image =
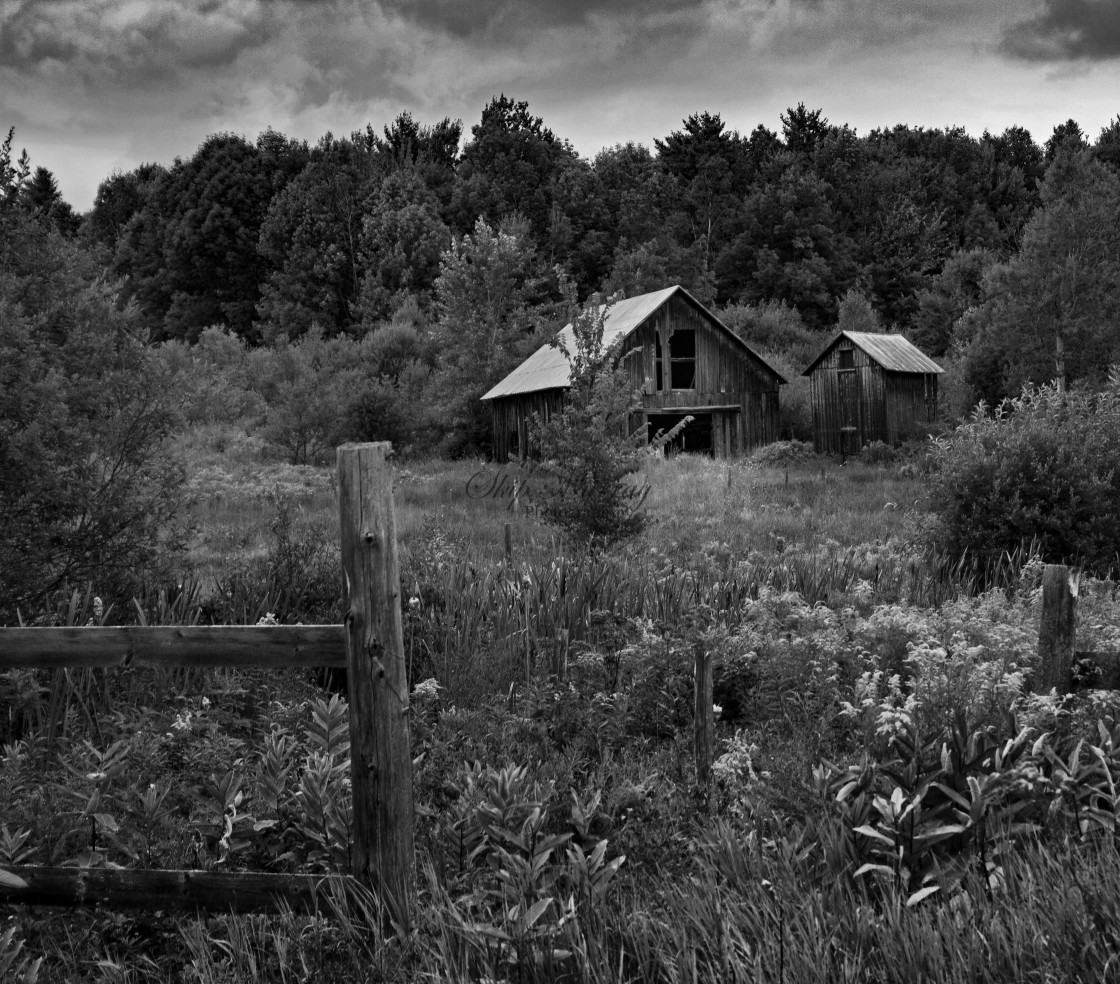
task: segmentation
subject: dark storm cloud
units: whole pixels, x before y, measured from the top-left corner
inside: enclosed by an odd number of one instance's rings
[[[701,23],[703,3],[696,0],[565,0],[382,0],[382,7],[403,19],[435,31],[466,39],[498,38],[523,31],[605,24],[641,17],[647,20],[670,15],[676,23]]]
[[[1001,46],[1002,50],[1018,58],[1035,61],[1057,61],[1082,60],[1101,61],[1120,57],[1120,3],[1115,0],[1043,0],[1040,11],[1036,15],[1015,24],[1006,32]]]
[[[267,41],[271,33],[265,5],[254,0],[17,0],[0,7],[0,67],[27,76],[44,75],[56,78],[65,74],[91,85],[121,83],[136,85],[175,77],[178,69],[214,68],[233,63],[241,52]]]

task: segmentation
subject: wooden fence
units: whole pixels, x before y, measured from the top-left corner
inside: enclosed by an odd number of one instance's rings
[[[65,905],[107,904],[251,911],[276,908],[281,901],[299,912],[316,908],[325,889],[336,891],[352,879],[372,889],[398,919],[408,916],[415,890],[412,785],[408,688],[403,647],[399,575],[388,443],[340,446],[337,453],[345,620],[340,626],[0,628],[0,670],[31,668],[264,667],[346,667],[348,678],[354,844],[350,876],[26,866],[4,866],[10,877],[0,879],[0,902]]]

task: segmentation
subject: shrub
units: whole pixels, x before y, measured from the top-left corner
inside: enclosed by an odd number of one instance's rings
[[[318,327],[314,326],[295,344],[283,339],[273,349],[260,349],[251,354],[249,365],[254,381],[266,406],[260,422],[260,431],[268,446],[279,456],[293,464],[313,464],[326,462],[335,447],[347,438],[349,399],[362,380],[362,372],[356,365],[357,345],[344,338],[326,339]]]
[[[899,459],[900,455],[897,449],[881,441],[877,440],[864,446],[860,451],[859,460],[870,465],[880,465],[893,464]]]
[[[719,317],[737,335],[759,352],[782,357],[791,367],[806,364],[820,351],[825,336],[808,328],[796,308],[789,306],[783,301],[767,301],[756,305],[739,303],[727,306],[719,312]]]
[[[811,444],[796,440],[775,442],[761,447],[751,454],[750,459],[752,463],[769,466],[778,466],[793,463],[809,461],[813,458],[815,453]]]
[[[638,400],[629,385],[629,374],[615,347],[604,348],[603,337],[607,305],[599,305],[599,295],[593,295],[587,307],[573,319],[574,353],[565,352],[571,363],[571,382],[563,410],[545,422],[534,416],[532,442],[539,445],[545,473],[554,481],[542,492],[542,516],[578,540],[601,544],[615,542],[639,532],[645,521],[636,507],[645,496],[626,478],[639,469],[643,456],[641,433],[629,436],[629,417]]]
[[[1079,562],[1100,571],[1116,564],[1120,532],[1120,376],[1114,371],[1105,389],[1098,394],[1061,393],[1055,387],[1025,388],[1019,397],[1003,402],[990,416],[982,406],[947,439],[936,440],[929,504],[939,519],[940,545],[956,556],[968,552],[977,563],[990,563],[1032,541],[1045,562]]]

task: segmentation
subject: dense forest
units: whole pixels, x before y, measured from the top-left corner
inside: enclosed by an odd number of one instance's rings
[[[388,125],[308,144],[269,130],[253,141],[231,133],[213,134],[189,157],[107,176],[89,213],[78,217],[63,200],[49,171],[7,158],[3,194],[37,214],[119,284],[119,299],[129,319],[174,365],[206,364],[214,375],[240,366],[241,382],[269,404],[287,384],[314,394],[326,375],[347,381],[347,401],[322,410],[342,427],[320,439],[387,438],[402,446],[453,454],[486,450],[487,426],[477,398],[593,292],[633,294],[679,282],[795,377],[835,326],[901,332],[950,368],[949,411],[1017,394],[1024,383],[1061,378],[1072,387],[1096,388],[1120,351],[1120,116],[1093,140],[1073,119],[1057,127],[1042,147],[1021,126],[974,138],[959,128],[936,130],[900,125],[862,135],[801,104],[782,114],[780,134],[758,125],[748,136],[728,129],[717,113],[698,112],[654,145],[620,144],[585,160],[521,101],[494,97],[468,135],[458,120],[425,125],[404,112]],[[806,428],[804,397],[795,383],[784,394],[789,437]]]

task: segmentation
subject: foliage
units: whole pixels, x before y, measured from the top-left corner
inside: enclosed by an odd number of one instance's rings
[[[361,238],[367,199],[374,193],[373,162],[368,151],[350,141],[336,140],[328,135],[319,142],[305,168],[271,199],[259,229],[258,251],[269,266],[260,287],[258,311],[266,341],[283,334],[294,341],[317,323],[328,337],[351,330],[360,319],[356,315],[362,277]]]
[[[1114,325],[1117,319],[1117,286],[1120,282],[1120,236],[1110,218],[1120,209],[1120,177],[1085,152],[1075,154],[1064,150],[1052,161],[1042,188],[1042,208],[1035,212],[1023,230],[1021,250],[1004,264],[993,266],[984,277],[982,302],[957,324],[955,343],[962,353],[966,375],[975,398],[993,402],[1016,393],[1026,383],[1040,384],[1053,380],[1062,388],[1078,385],[1102,386],[1110,366],[1120,358]]]
[[[807,329],[798,311],[784,303],[771,301],[756,305],[740,303],[729,305],[718,312],[721,320],[744,341],[758,352],[768,356],[781,356],[799,371],[818,354],[826,340],[824,335]]]
[[[7,212],[19,208],[22,203],[22,193],[30,174],[30,161],[26,151],[22,151],[20,156],[13,164],[12,157],[12,146],[15,130],[12,126],[0,146],[0,208]]]
[[[590,791],[582,797],[573,793],[567,811],[563,811],[553,783],[532,782],[526,767],[483,768],[477,765],[460,771],[456,800],[439,839],[445,847],[428,876],[442,905],[433,915],[433,934],[440,962],[470,975],[501,974],[521,980],[551,980],[558,973],[576,973],[580,955],[571,945],[599,923],[612,881],[626,858],[620,856],[607,861],[608,841],[591,836],[591,827],[600,811],[601,791]]]
[[[562,410],[544,421],[535,415],[529,443],[538,450],[552,484],[545,490],[541,507],[543,517],[573,538],[578,546],[602,546],[630,537],[645,525],[640,508],[641,489],[625,479],[637,471],[642,459],[643,434],[630,434],[631,415],[637,405],[637,395],[630,391],[630,372],[619,355],[618,346],[604,345],[604,327],[610,304],[601,304],[599,295],[593,295],[588,305],[573,317],[569,327],[555,341],[570,363],[570,383]],[[567,351],[566,344],[570,338],[572,351]]]
[[[437,670],[410,694],[421,887],[413,932],[393,935],[369,893],[322,894],[319,914],[191,917],[144,912],[15,910],[13,936],[0,939],[0,964],[43,958],[38,979],[163,980],[170,973],[201,982],[327,978],[351,984],[425,979],[752,980],[885,979],[967,980],[977,965],[1000,984],[1069,974],[1108,980],[1117,943],[1116,783],[1120,773],[1116,695],[1092,691],[1062,697],[1027,693],[1037,634],[1040,559],[1024,560],[999,589],[977,594],[963,569],[937,594],[903,542],[846,548],[792,536],[809,514],[797,510],[793,526],[779,526],[783,497],[807,506],[817,481],[828,500],[851,494],[862,511],[883,494],[885,472],[853,462],[818,479],[818,464],[764,472],[762,465],[659,461],[651,500],[682,474],[689,483],[679,499],[661,499],[661,523],[643,540],[592,556],[560,557],[553,544],[518,541],[516,558],[487,558],[477,540],[433,526],[407,542],[403,603],[412,681]],[[0,755],[0,867],[30,862],[322,872],[345,868],[350,846],[347,707],[293,674],[229,669],[141,677],[115,671],[70,702],[50,753],[42,716],[33,712]],[[693,790],[691,668],[698,645],[711,653],[718,715],[712,795]],[[1118,648],[1115,584],[1083,579],[1078,638],[1094,649]],[[716,541],[691,549],[675,512],[708,537],[719,502],[740,527],[748,510],[769,516],[770,538],[740,552]],[[457,483],[454,468],[417,466],[399,476],[403,515]],[[38,707],[61,682],[43,674],[35,681],[0,678],[17,700]],[[198,596],[177,611],[149,601],[111,616],[198,618]],[[82,625],[91,602],[72,596],[64,621]],[[560,676],[558,629],[568,629],[569,662]],[[290,573],[297,586],[308,566],[296,557]]]
[[[326,339],[316,326],[303,337],[293,342],[283,340],[273,348],[255,350],[250,358],[251,384],[259,393],[264,404],[259,431],[269,446],[293,464],[318,463],[346,438],[347,412],[363,375],[354,357],[354,346],[343,339]]]
[[[455,210],[462,216],[456,225],[465,232],[477,221],[499,226],[516,214],[525,218],[538,242],[544,239],[549,226],[554,182],[566,165],[573,161],[575,153],[567,142],[559,140],[539,117],[531,116],[527,102],[511,99],[503,94],[494,97],[482,112],[480,122],[471,128],[471,139],[463,149],[455,192]]]
[[[845,294],[838,307],[838,321],[837,326],[840,330],[860,332],[878,333],[882,331],[882,325],[878,316],[865,294],[854,288],[850,288]]]
[[[268,129],[254,143],[234,134],[212,134],[188,160],[176,160],[170,169],[143,182],[145,201],[128,221],[117,242],[114,269],[125,277],[131,293],[141,306],[146,323],[162,337],[195,340],[203,326],[225,324],[242,337],[256,340],[255,318],[261,283],[268,269],[258,249],[258,238],[273,196],[301,171],[309,159],[306,146]]]
[[[0,621],[13,621],[17,610],[63,586],[96,576],[106,592],[118,590],[162,560],[182,495],[179,469],[161,450],[175,422],[170,379],[137,336],[135,312],[121,307],[94,257],[81,244],[65,238],[41,218],[17,208],[0,208],[0,509],[6,518],[0,538]],[[0,157],[2,169],[8,171],[7,157]]]
[[[983,405],[949,437],[938,440],[933,458],[935,470],[930,487],[930,506],[940,519],[940,547],[954,557],[966,553],[981,564],[1031,543],[1048,562],[1078,562],[1103,571],[1116,565],[1120,531],[1120,486],[1116,485],[1120,474],[1120,378],[1114,374],[1100,394],[1062,393],[1054,386],[1025,390],[1020,396],[1000,404],[990,415]]]
[[[787,465],[792,463],[812,461],[814,453],[811,443],[794,439],[787,441],[778,441],[761,447],[752,453],[751,462],[761,465]]]
[[[1114,127],[1106,127],[1091,150],[1073,120],[1057,128],[1044,152],[1021,126],[973,139],[961,128],[930,129],[900,125],[861,136],[801,103],[784,111],[780,134],[759,126],[747,136],[729,129],[716,111],[695,112],[649,149],[632,145],[608,148],[586,161],[522,102],[502,94],[488,102],[459,155],[463,125],[447,119],[427,127],[403,112],[379,132],[372,124],[346,138],[326,134],[312,147],[267,129],[253,142],[232,134],[211,134],[189,158],[109,175],[82,230],[112,252],[112,269],[140,308],[145,323],[162,337],[194,340],[205,327],[221,323],[251,342],[299,337],[317,322],[327,337],[370,330],[410,298],[425,308],[435,294],[440,254],[450,236],[473,235],[480,219],[492,228],[517,222],[546,269],[561,265],[585,296],[591,291],[634,293],[680,282],[704,302],[790,303],[812,329],[834,325],[839,303],[849,289],[859,287],[885,324],[932,334],[936,356],[962,298],[937,282],[955,254],[990,251],[1005,259],[1016,251],[1024,225],[1038,206],[1043,176],[1072,154],[1091,155],[1104,171],[1113,166]],[[23,175],[32,199],[71,232],[75,219],[52,192],[49,172]]]
[[[387,317],[407,299],[426,306],[430,298],[430,287],[439,271],[441,255],[447,249],[450,238],[449,230],[440,217],[438,199],[415,173],[405,171],[385,178],[368,208],[362,226],[360,264],[364,272],[360,297],[357,302],[363,325],[369,328],[378,320]]]
[[[327,530],[319,522],[298,528],[295,521],[296,506],[280,493],[268,496],[273,513],[268,525],[268,541],[263,554],[247,559],[239,564],[229,564],[217,579],[212,593],[203,601],[199,617],[216,624],[254,624],[267,613],[284,624],[335,622],[340,618],[342,588],[339,576],[339,550]]]
[[[441,449],[452,454],[476,453],[490,445],[490,410],[479,398],[533,349],[551,312],[547,303],[556,284],[555,273],[542,272],[525,221],[508,219],[495,229],[480,218],[471,234],[455,237],[441,258],[439,275],[435,282],[437,321],[434,334],[440,357],[433,379],[430,402],[441,418],[444,431]]]

